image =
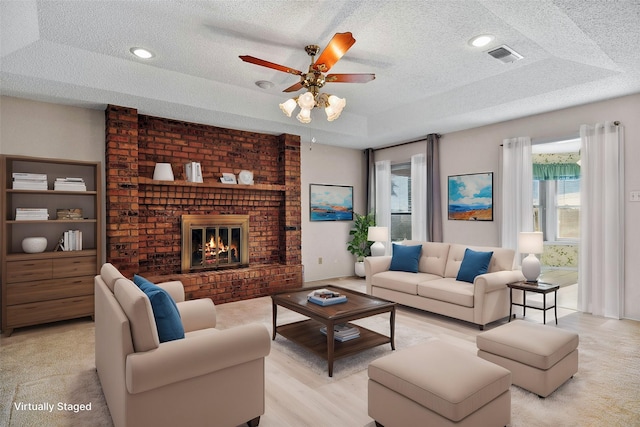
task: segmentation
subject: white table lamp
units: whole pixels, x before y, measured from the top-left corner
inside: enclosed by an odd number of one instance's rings
[[[383,243],[387,241],[389,234],[388,227],[377,226],[373,227],[368,227],[368,235],[367,239],[374,242],[371,247],[371,256],[381,256],[385,255],[385,247]]]
[[[528,282],[537,282],[541,270],[539,259],[534,255],[543,253],[543,232],[519,232],[518,250],[523,254],[528,253],[529,255],[522,260],[522,272]]]
[[[171,165],[170,163],[156,163],[154,171],[153,178],[155,180],[170,181],[174,181],[174,176]]]

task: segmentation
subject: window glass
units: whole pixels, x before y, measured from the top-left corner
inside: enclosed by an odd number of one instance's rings
[[[406,239],[411,239],[411,163],[405,163],[395,164],[391,166],[391,219],[390,236],[392,241],[400,241]]]

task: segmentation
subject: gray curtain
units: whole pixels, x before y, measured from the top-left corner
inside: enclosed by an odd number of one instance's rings
[[[439,156],[440,134],[427,134],[427,198],[427,227],[429,240],[435,242],[443,242],[442,205],[442,197],[439,162],[440,164]]]
[[[375,197],[376,192],[375,183],[375,160],[374,149],[369,148],[364,151],[366,157],[367,177],[366,209],[366,211],[364,214],[375,212],[375,206],[376,202]]]

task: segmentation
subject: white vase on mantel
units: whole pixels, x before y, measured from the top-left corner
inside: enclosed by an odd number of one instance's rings
[[[365,270],[364,261],[360,261],[355,263],[355,274],[359,277],[365,277]]]

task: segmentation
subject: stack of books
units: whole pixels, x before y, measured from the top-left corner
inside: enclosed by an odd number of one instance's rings
[[[59,242],[57,249],[61,249],[64,251],[75,251],[82,250],[82,231],[78,230],[69,230],[65,231]]]
[[[15,219],[17,221],[42,220],[48,220],[49,216],[47,208],[16,208],[16,212]]]
[[[348,297],[337,292],[332,291],[325,289],[319,289],[308,293],[307,300],[311,302],[319,305],[326,306],[346,302]]]
[[[66,177],[68,178],[56,178],[54,185],[54,190],[61,191],[86,191],[86,185],[83,178]]]
[[[345,324],[339,324],[334,326],[334,340],[341,342],[348,341],[360,337],[360,332],[356,327]],[[320,332],[325,335],[327,334],[327,330],[326,326],[320,329]]]
[[[48,190],[47,181],[47,174],[23,173],[18,172],[12,174],[13,182],[13,189],[20,190]]]

